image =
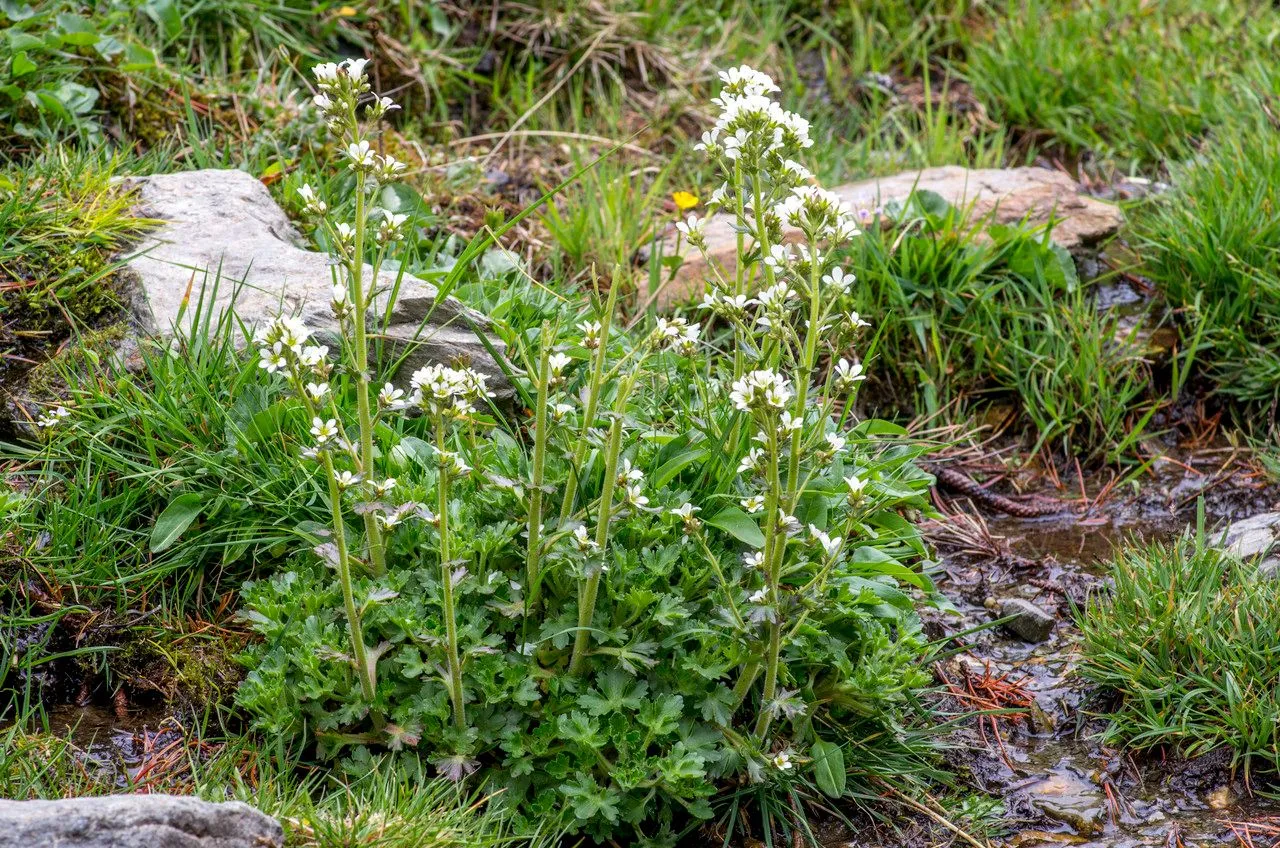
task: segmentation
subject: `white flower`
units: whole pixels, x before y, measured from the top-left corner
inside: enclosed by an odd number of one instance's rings
[[[339,222],[334,226],[335,235],[340,246],[348,246],[354,241],[355,235],[355,229],[349,224],[345,222]]]
[[[801,529],[801,524],[797,518],[788,514],[781,508],[778,509],[778,523],[780,528],[788,534],[793,534],[797,532]]]
[[[562,374],[564,370],[572,361],[571,357],[562,353],[554,353],[549,356],[548,363],[552,385],[562,381]]]
[[[836,387],[842,391],[849,391],[857,382],[867,379],[861,364],[857,362],[851,363],[842,358],[837,363],[835,368],[836,378]]]
[[[781,416],[778,429],[781,434],[789,434],[800,430],[803,425],[803,418],[795,416],[790,411],[784,411]]]
[[[397,388],[391,383],[387,381],[380,391],[378,397],[378,401],[381,406],[388,407],[393,407],[402,401],[405,396],[404,390]]]
[[[758,471],[760,468],[760,464],[764,456],[763,449],[753,446],[741,460],[737,469],[738,474]]]
[[[843,450],[846,445],[846,439],[834,432],[828,432],[825,437],[829,450],[833,453],[838,453]]]
[[[583,553],[588,553],[599,548],[598,543],[591,539],[585,525],[579,525],[573,530],[574,543],[578,550]]]
[[[832,538],[826,533],[818,528],[816,525],[810,524],[808,528],[812,539],[822,547],[828,556],[834,556],[839,550],[843,540],[839,537]]]
[[[364,58],[349,58],[342,63],[342,68],[351,79],[358,80],[364,75],[364,68],[369,60]]]
[[[373,483],[375,492],[378,496],[384,496],[393,490],[396,486],[398,481],[393,477],[389,477],[380,482],[376,481]]]
[[[305,387],[308,395],[315,401],[320,401],[328,395],[330,387],[327,382],[318,383],[310,382]]]
[[[633,482],[638,482],[644,479],[644,473],[641,469],[633,467],[631,460],[624,458],[622,467],[618,470],[617,477],[617,484],[625,486]]]
[[[360,475],[347,470],[339,471],[334,470],[334,478],[340,490],[345,490],[359,483],[361,479]]]
[[[325,420],[314,416],[310,432],[319,444],[323,444],[338,434],[337,423],[335,419]]]
[[[788,380],[771,370],[756,370],[733,383],[730,397],[736,408],[743,411],[751,411],[768,408],[782,409],[786,404],[792,395]]]
[[[678,317],[669,319],[659,317],[656,323],[656,333],[660,338],[671,339],[679,337],[683,332],[687,324],[684,318]]]
[[[261,348],[259,367],[265,369],[269,374],[273,374],[287,366],[287,360],[279,350],[276,349],[280,346],[278,342],[275,346]]]
[[[349,295],[348,289],[346,284],[341,282],[333,284],[331,291],[331,296],[332,302],[336,305],[342,305],[346,303]]]
[[[757,551],[752,551],[741,554],[744,567],[748,569],[753,569],[761,567],[764,562],[764,556],[763,552]]]
[[[849,495],[850,499],[855,499],[861,497],[867,485],[867,481],[855,474],[843,477],[845,483],[849,490]]]
[[[779,88],[773,80],[766,74],[744,64],[719,73],[719,77],[725,85],[725,90],[734,94],[744,95],[748,94],[763,95],[778,92]]]
[[[583,333],[583,338],[581,343],[583,347],[592,350],[598,348],[600,344],[600,337],[602,330],[602,324],[598,321],[582,321],[577,326],[578,330]]]
[[[329,351],[328,347],[324,345],[306,346],[299,353],[299,361],[306,367],[313,368],[324,362]]]
[[[308,184],[304,184],[299,190],[299,195],[304,201],[306,210],[310,213],[318,215],[323,215],[328,209],[327,204],[317,196],[313,188]],[[325,95],[317,95],[317,102],[318,100]]]
[[[793,765],[790,755],[787,751],[783,751],[768,760],[774,767],[780,770],[785,771],[792,769]]]
[[[554,403],[549,410],[550,414],[553,421],[560,422],[564,420],[574,409],[573,405],[566,403]]]
[[[626,486],[626,500],[633,505],[641,508],[646,507],[650,500],[642,493],[642,486],[638,483],[634,483]]]
[[[695,247],[705,242],[704,225],[705,227],[705,219],[700,219],[697,215],[689,214],[685,220],[677,223],[676,230],[686,237]]]
[[[39,416],[36,423],[39,428],[51,428],[55,426],[72,413],[63,406],[58,406],[54,409],[46,412]]]
[[[330,62],[320,64],[313,67],[313,74],[322,87],[327,87],[338,80],[338,64]]]
[[[740,500],[741,506],[749,513],[756,513],[763,509],[765,503],[765,499],[762,495],[756,494]]]
[[[854,330],[862,328],[869,327],[870,323],[862,318],[857,311],[850,311],[844,315],[845,322],[850,330]]]
[[[351,161],[349,167],[353,170],[359,170],[371,167],[375,160],[375,153],[366,139],[348,145],[345,152]]]
[[[761,588],[748,597],[749,602],[756,604],[764,603],[768,596],[768,590],[765,588]]]
[[[691,503],[686,503],[681,506],[670,510],[671,514],[682,519],[684,531],[687,534],[693,533],[700,529],[702,525],[701,520],[696,517],[695,513],[699,512],[701,508],[693,506]]]
[[[856,280],[855,275],[846,272],[841,268],[837,267],[827,274],[823,276],[822,281],[825,285],[835,289],[841,293],[846,293]]]

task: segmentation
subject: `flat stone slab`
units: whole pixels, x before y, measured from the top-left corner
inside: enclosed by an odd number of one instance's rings
[[[129,255],[121,274],[132,287],[133,323],[144,333],[167,333],[190,328],[202,287],[216,317],[230,308],[251,329],[281,313],[296,314],[320,336],[336,337],[337,327],[329,308],[334,277],[329,255],[307,249],[301,236],[259,180],[238,169],[210,169],[136,178],[128,182],[137,192],[137,215],[161,221]],[[499,394],[506,386],[505,377],[472,328],[489,326],[485,317],[452,298],[440,298],[435,285],[405,273],[385,337],[396,355],[408,353],[397,374],[405,375],[429,361],[467,364],[485,374]],[[395,283],[395,273],[384,269],[377,285],[384,293],[374,307],[379,319],[384,312],[386,293]]]
[[[944,166],[846,184],[833,189],[854,211],[882,209],[891,203],[904,203],[915,189],[934,192],[959,208],[971,208],[971,221],[990,217],[991,224],[1011,224],[1025,220],[1032,224],[1043,224],[1056,218],[1050,238],[1068,251],[1077,252],[1115,234],[1124,218],[1118,206],[1082,194],[1079,185],[1065,173],[1043,168],[971,169],[955,166]],[[659,297],[659,304],[667,307],[701,297],[706,276],[705,263],[699,251],[681,245],[684,264]],[[705,231],[709,253],[731,271],[736,265],[736,236],[729,216],[720,214],[707,221]],[[675,250],[676,239],[673,228],[663,238],[662,253],[669,257]],[[787,230],[785,236],[798,239],[799,230]]]
[[[0,800],[0,845],[18,848],[282,848],[284,839],[280,823],[243,802],[212,803],[191,797],[152,794],[23,801]]]
[[[1268,512],[1237,521],[1227,527],[1218,544],[1229,553],[1243,559],[1260,557],[1270,552],[1280,539],[1280,512]]]

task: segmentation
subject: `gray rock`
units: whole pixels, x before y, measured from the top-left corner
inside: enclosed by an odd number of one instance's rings
[[[1220,543],[1221,547],[1229,553],[1244,559],[1263,556],[1268,553],[1275,544],[1280,533],[1280,512],[1267,512],[1232,523],[1226,530]]]
[[[336,337],[337,327],[328,308],[333,277],[328,255],[306,249],[298,232],[261,182],[243,171],[210,169],[137,178],[129,182],[138,191],[138,215],[162,221],[129,256],[121,274],[131,287],[134,324],[145,333],[166,333],[191,327],[202,285],[215,315],[230,309],[251,329],[281,313],[296,314],[321,337]],[[499,367],[475,334],[489,324],[485,317],[452,298],[441,298],[432,284],[406,273],[386,333],[392,356],[406,356],[397,373],[402,377],[427,362],[464,362],[485,374],[497,392],[510,391]],[[395,274],[384,269],[378,281],[377,316],[384,314],[387,294],[395,284]]]
[[[1038,643],[1048,639],[1056,622],[1055,617],[1032,602],[1019,598],[1005,598],[998,600],[998,618],[1012,618],[1003,626],[1019,638],[1027,642]]]
[[[0,801],[0,846],[16,848],[280,848],[283,844],[283,830],[276,820],[241,802],[213,803],[190,797],[155,794],[77,798],[53,801]]]
[[[1100,835],[1104,830],[1107,818],[1107,801],[1103,790],[1092,782],[1078,775],[1071,769],[1060,763],[1048,776],[1029,787],[1026,791],[1033,805],[1049,819],[1068,825],[1081,837],[1092,837]]]
[[[1081,194],[1079,185],[1064,172],[1042,168],[971,169],[955,166],[944,166],[842,185],[833,190],[856,211],[906,202],[913,190],[932,191],[958,207],[971,207],[971,221],[983,220],[990,214],[990,224],[1013,224],[1025,220],[1032,224],[1043,224],[1054,219],[1051,240],[1075,254],[1116,233],[1124,218],[1118,206]],[[668,306],[686,301],[702,293],[707,265],[699,252],[682,245],[684,264],[659,297],[660,304]],[[706,222],[707,252],[731,271],[736,262],[736,236],[730,215],[716,215]],[[675,251],[675,230],[665,235],[661,254],[671,256]],[[798,229],[785,232],[787,238],[799,237]]]

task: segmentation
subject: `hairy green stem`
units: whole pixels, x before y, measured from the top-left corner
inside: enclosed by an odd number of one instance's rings
[[[595,352],[590,381],[587,387],[587,396],[584,406],[582,427],[573,454],[570,474],[566,484],[560,512],[559,524],[564,525],[570,516],[577,493],[581,469],[588,447],[588,435],[594,421],[603,386],[608,340],[616,308],[619,286],[616,278],[611,286],[605,309],[601,319],[600,343]]]
[[[368,372],[367,307],[363,278],[366,220],[365,173],[357,170],[356,183],[356,212],[354,245],[352,250],[350,268],[353,308],[355,374],[359,425],[361,471],[367,480],[373,480],[373,426],[369,390],[370,376]],[[374,511],[368,511],[363,516],[372,574],[380,576],[386,572],[384,544]],[[358,137],[358,123],[353,103],[351,114],[353,136]],[[370,280],[370,292],[377,281]]]
[[[537,394],[535,413],[534,449],[527,534],[528,541],[527,564],[527,583],[529,588],[526,615],[534,613],[540,603],[541,590],[540,557],[542,544],[541,535],[543,512],[543,488],[547,436],[547,412],[549,388],[549,361],[551,342],[550,325],[543,321],[541,331]]]
[[[620,387],[614,410],[605,460],[605,473],[597,518],[596,535],[596,548],[601,558],[606,555],[613,498],[617,483],[617,468],[621,447],[625,407],[639,371],[638,367],[626,379]],[[580,674],[589,645],[589,630],[593,617],[603,568],[594,571],[588,578],[580,594],[578,624],[574,647],[569,669],[571,674]]]
[[[375,696],[376,684],[373,669],[369,666],[360,614],[355,605],[352,576],[341,501],[341,491],[338,485],[331,455],[327,450],[321,453],[323,466],[328,482],[329,495],[334,542],[337,549],[337,564],[339,580],[347,619],[354,664],[364,700],[372,705]]]
[[[461,730],[465,729],[466,723],[453,586],[453,568],[450,551],[449,500],[449,471],[445,448],[443,414],[437,412],[435,416],[436,442],[439,465],[437,516],[440,545],[440,561],[442,588],[442,604],[446,630],[446,657],[449,688],[455,726]]]

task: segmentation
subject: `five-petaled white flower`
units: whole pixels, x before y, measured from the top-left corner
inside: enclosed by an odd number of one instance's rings
[[[405,393],[403,389],[396,388],[393,384],[388,382],[384,384],[378,395],[378,400],[379,404],[385,407],[394,407],[405,398]]]
[[[763,552],[757,551],[752,551],[741,554],[744,567],[748,569],[753,569],[761,567],[764,562],[764,556]]]
[[[361,481],[361,476],[348,470],[338,471],[335,470],[334,475],[335,482],[340,490],[345,490],[357,484]]]
[[[583,553],[589,553],[599,548],[598,542],[590,538],[588,531],[585,525],[579,525],[573,530],[574,543],[578,550]]]
[[[331,419],[325,420],[317,416],[313,418],[312,426],[310,432],[319,444],[324,444],[330,439],[336,436],[338,432],[337,423],[335,419]]]
[[[330,388],[327,382],[316,383],[314,382],[308,382],[305,388],[308,395],[315,401],[319,401],[323,399],[328,395]]]
[[[748,597],[749,602],[756,604],[764,603],[768,596],[768,590],[765,588],[761,588]]]
[[[748,513],[756,513],[763,509],[765,503],[765,499],[762,495],[756,494],[740,500],[741,505]]]
[[[776,768],[783,771],[789,770],[793,768],[793,764],[790,755],[786,750],[770,758],[770,763]]]

